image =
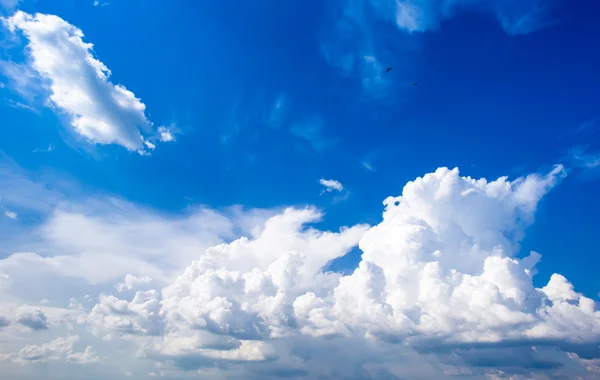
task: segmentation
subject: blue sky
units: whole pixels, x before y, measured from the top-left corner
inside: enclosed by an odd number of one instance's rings
[[[331,271],[350,276],[361,264],[382,266],[376,245],[385,253],[401,230],[380,236],[384,198],[403,194],[408,209],[402,211],[435,229],[438,244],[454,248],[472,244],[475,250],[512,243],[510,257],[524,258],[533,250],[542,254],[532,285],[542,289],[556,272],[564,276],[581,293],[597,302],[600,283],[598,276],[600,163],[600,75],[598,5],[594,1],[422,0],[391,1],[217,2],[117,0],[104,2],[83,1],[3,0],[0,106],[2,136],[0,140],[2,231],[0,272],[13,279],[3,304],[15,306],[4,314],[18,322],[21,302],[45,313],[35,283],[16,291],[22,270],[15,254],[25,252],[59,261],[64,272],[48,275],[57,309],[69,309],[69,298],[87,295],[102,304],[99,294],[109,294],[124,276],[150,276],[165,306],[165,290],[183,270],[213,245],[226,243],[276,224],[274,235],[286,236],[284,207],[324,214],[322,219],[302,214],[296,235],[310,234],[302,225],[333,231],[352,225],[330,248],[318,276]],[[492,181],[507,175],[515,193],[498,201],[491,189],[483,203],[465,204],[402,189],[410,181],[436,171],[440,189],[453,181],[460,183],[452,191],[475,185],[435,170],[459,167],[460,175]],[[83,294],[67,294],[69,268],[62,266],[75,256],[82,267],[106,266],[106,276],[81,276]],[[151,256],[128,256],[128,246],[163,231],[170,234]],[[491,366],[472,376],[503,376],[511,371],[522,376],[559,376],[536,367],[508,368]],[[91,303],[80,310],[87,313],[78,336],[99,351],[88,331],[97,331]],[[390,353],[378,347],[380,356],[371,378],[386,378],[396,371],[383,365]],[[268,369],[272,374],[305,370],[290,356]],[[583,370],[572,354],[560,366],[568,375]],[[16,352],[14,376],[26,376],[16,345],[6,345],[7,352]],[[454,233],[437,231],[455,223],[468,238],[454,245]],[[88,262],[96,237],[109,245]],[[267,244],[283,255],[289,247],[277,240]],[[67,236],[70,223],[83,229],[79,238]],[[528,177],[534,184],[521,191],[518,178]],[[207,237],[198,235],[196,218],[202,218]],[[585,326],[600,332],[598,314]],[[90,57],[110,70],[98,75]],[[121,274],[107,268],[128,259]],[[481,275],[483,260],[478,268],[462,268],[472,275]],[[349,330],[364,328],[338,318]],[[240,365],[219,376],[233,378]],[[84,36],[63,37],[78,27]],[[218,215],[218,221],[205,221],[206,213]],[[29,337],[31,344],[43,344],[43,338]],[[431,246],[418,236],[424,253]],[[110,253],[116,261],[102,261],[102,255]],[[177,359],[164,360],[180,371]],[[363,237],[365,225],[378,226]],[[269,260],[256,259],[258,270]],[[419,378],[407,372],[396,378]],[[388,283],[385,297],[394,297]],[[46,342],[64,335],[46,335]],[[399,333],[396,324],[386,334]],[[80,43],[93,43],[90,52]],[[132,294],[122,302],[135,302]],[[9,330],[7,337],[22,336]],[[491,229],[480,233],[478,225]],[[167,376],[185,376],[185,371]]]

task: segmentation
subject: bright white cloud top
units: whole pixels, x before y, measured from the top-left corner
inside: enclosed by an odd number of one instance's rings
[[[540,254],[533,252],[524,257],[517,256],[525,228],[532,223],[539,200],[566,175],[559,165],[545,175],[535,174],[512,181],[504,177],[493,181],[459,176],[459,171],[442,168],[406,184],[401,195],[386,198],[382,221],[375,226],[359,225],[341,228],[339,232],[324,232],[308,226],[324,217],[316,208],[288,208],[281,212],[249,210],[225,214],[204,210],[183,219],[167,219],[129,204],[106,207],[115,200],[97,200],[82,209],[74,205],[53,213],[41,228],[44,251],[55,252],[44,258],[33,253],[16,253],[0,261],[0,271],[9,279],[1,294],[2,336],[17,338],[0,347],[8,373],[17,374],[19,365],[38,362],[93,364],[101,361],[108,371],[127,372],[140,379],[152,373],[172,377],[198,375],[214,378],[266,378],[283,375],[300,378],[445,378],[457,373],[504,378],[482,366],[468,366],[469,361],[491,349],[529,350],[522,360],[537,363],[544,346],[561,347],[570,352],[600,341],[600,313],[594,301],[576,292],[569,280],[557,273],[543,287],[535,288],[532,281]],[[355,271],[347,276],[325,270],[331,261],[346,254],[358,244],[363,256]],[[21,290],[32,270],[47,287],[30,296]],[[33,304],[32,299],[62,300],[63,309]],[[161,239],[146,243],[141,237],[159,235]],[[156,265],[167,255],[172,266]],[[246,236],[232,240],[234,231],[241,231]],[[72,346],[79,338],[86,343],[78,349]],[[114,265],[97,266],[106,259]],[[214,242],[203,249],[201,241]]]
[[[83,41],[84,35],[81,30],[55,15],[36,14],[32,15],[18,10],[14,15],[2,21],[11,32],[21,31],[28,41],[27,50],[31,67],[41,78],[49,93],[49,102],[58,110],[68,116],[70,124],[77,133],[94,143],[103,144],[118,144],[132,151],[145,151],[144,137],[152,134],[153,125],[145,115],[146,105],[124,86],[112,83],[109,78],[111,71],[93,55],[93,44]],[[168,130],[160,131],[160,140],[164,142],[173,140],[164,137]]]

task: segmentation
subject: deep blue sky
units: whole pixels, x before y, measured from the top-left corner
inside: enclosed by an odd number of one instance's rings
[[[593,297],[600,288],[597,275],[600,225],[600,181],[569,164],[568,150],[584,144],[596,149],[600,135],[600,25],[597,21],[600,4],[594,1],[558,1],[551,15],[552,25],[526,35],[508,36],[490,14],[463,12],[443,22],[438,29],[410,35],[386,23],[374,24],[372,35],[382,65],[395,67],[389,74],[391,85],[384,99],[368,97],[361,85],[360,72],[345,73],[325,60],[322,46],[335,31],[335,3],[322,1],[282,2],[115,1],[108,7],[92,7],[90,0],[23,2],[23,11],[55,14],[84,31],[86,41],[93,43],[96,56],[111,70],[113,83],[122,83],[146,104],[148,118],[158,124],[174,123],[181,132],[176,143],[162,146],[147,158],[114,146],[83,148],[72,142],[57,116],[46,107],[37,113],[0,105],[2,129],[1,150],[28,171],[48,168],[76,179],[81,184],[168,212],[178,212],[191,202],[221,207],[239,203],[251,208],[314,203],[327,213],[323,226],[330,228],[362,222],[377,223],[382,211],[381,200],[390,195],[399,195],[406,182],[442,166],[459,167],[464,175],[494,179],[505,174],[515,178],[563,162],[573,173],[540,204],[536,224],[530,228],[523,249],[542,252],[539,281],[545,283],[550,274],[558,271],[574,282],[576,289]],[[332,203],[331,197],[320,196],[319,178],[335,178],[351,191],[345,202]],[[270,125],[268,117],[279,96],[285,99],[285,113],[279,126]],[[321,126],[311,143],[290,131],[310,123]],[[48,154],[31,153],[52,143],[53,151]],[[17,96],[3,87],[2,98],[19,100]],[[341,268],[353,265],[352,256],[339,263]],[[368,171],[361,165],[366,159],[376,171]],[[7,50],[3,58],[20,59]]]

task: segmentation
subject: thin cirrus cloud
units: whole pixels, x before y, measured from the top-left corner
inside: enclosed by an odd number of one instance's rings
[[[12,17],[2,19],[4,24],[10,32],[22,32],[28,41],[27,48],[28,61],[23,69],[15,70],[15,63],[3,65],[8,68],[12,68],[12,72],[36,72],[49,93],[48,99],[55,109],[69,117],[69,123],[76,133],[93,143],[102,144],[118,144],[129,150],[147,154],[148,140],[158,140],[165,142],[174,140],[170,130],[164,127],[158,131],[153,131],[153,123],[148,120],[145,114],[146,105],[124,86],[110,82],[110,70],[92,54],[93,44],[83,41],[84,35],[81,30],[55,15],[38,14],[32,15],[18,10]],[[4,71],[10,76],[10,72]]]
[[[394,50],[403,50],[404,55],[411,54],[411,43],[401,38],[409,38],[413,34],[437,30],[443,21],[451,18],[461,12],[469,10],[494,15],[505,32],[509,35],[521,35],[531,33],[551,24],[552,1],[534,0],[408,0],[385,1],[366,0],[344,0],[335,15],[332,29],[328,30],[322,45],[322,52],[329,64],[340,69],[343,75],[350,75],[356,73],[360,76],[363,90],[368,97],[374,99],[384,99],[392,94],[392,80],[381,74],[386,67],[382,63],[382,59],[388,60],[392,53],[378,42],[374,25],[382,21],[394,25],[398,30],[407,33],[397,36],[398,43]],[[402,71],[404,67],[396,67],[395,72]]]
[[[1,332],[13,338],[0,354],[8,374],[15,372],[12,366],[33,365],[37,357],[56,365],[99,363],[99,355],[92,350],[103,346],[101,367],[93,368],[94,374],[117,369],[124,373],[132,370],[132,362],[143,377],[153,373],[170,379],[198,373],[210,378],[263,378],[289,376],[304,378],[450,378],[467,375],[476,378],[531,378],[533,369],[542,376],[566,376],[566,362],[576,366],[567,376],[584,375],[595,364],[588,348],[600,343],[600,312],[592,299],[578,293],[565,277],[556,273],[538,288],[532,284],[541,255],[534,251],[520,259],[519,244],[528,226],[534,222],[537,203],[567,175],[560,165],[547,173],[531,175],[511,181],[504,177],[492,181],[461,176],[458,169],[441,168],[406,184],[401,195],[386,197],[381,222],[372,226],[361,224],[326,232],[310,226],[322,219],[324,214],[314,207],[264,211],[244,210],[226,214],[200,209],[185,217],[164,216],[130,203],[107,198],[88,197],[48,210],[35,235],[43,241],[0,260],[0,269],[10,280],[1,292],[0,314],[7,320]],[[328,264],[357,247],[363,252],[355,272],[346,275],[327,271]],[[34,304],[44,297],[69,306],[63,309]],[[90,350],[72,350],[69,338],[77,335]],[[22,330],[23,323],[39,327],[45,319],[48,329]],[[32,275],[39,286],[27,288]],[[35,249],[45,249],[44,255],[36,254]]]

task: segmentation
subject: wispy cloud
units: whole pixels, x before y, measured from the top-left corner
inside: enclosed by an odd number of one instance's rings
[[[589,148],[587,147],[577,147],[570,150],[570,156],[573,164],[577,167],[588,169],[596,168],[600,166],[600,152],[588,152]]]
[[[34,113],[38,113],[38,111],[34,108],[33,107],[21,102],[13,100],[14,99],[6,99],[6,104],[11,107],[14,108],[26,110]]]
[[[308,145],[313,152],[321,152],[333,143],[323,135],[323,120],[319,117],[313,117],[304,122],[297,123],[291,126],[290,133],[305,144]]]
[[[319,182],[324,188],[323,192],[329,192],[336,191],[340,192],[345,189],[344,188],[341,182],[331,179],[320,179]]]
[[[5,210],[4,215],[9,218],[15,220],[18,218],[18,214],[15,212],[7,210]]]
[[[105,2],[101,3],[99,0],[95,0],[93,3],[93,6],[96,7],[102,7],[110,5],[110,3],[109,2]]]
[[[387,64],[382,63],[390,60],[394,53],[383,44],[377,42],[380,38],[376,35],[376,25],[385,22],[396,26],[397,30],[401,32],[395,38],[399,45],[394,48],[396,52],[400,46],[405,49],[402,60],[404,66],[407,61],[406,56],[411,53],[411,35],[439,28],[442,22],[465,10],[473,10],[494,14],[507,34],[512,35],[527,34],[550,25],[549,16],[552,9],[552,1],[538,0],[409,0],[382,1],[374,0],[343,0],[332,21],[333,28],[327,31],[322,47],[322,52],[329,64],[341,70],[343,76],[355,74],[360,77],[363,89],[370,98],[383,99],[393,95],[391,79],[382,75]],[[396,60],[394,65],[398,66],[400,62]],[[396,68],[395,75],[399,72],[404,73]],[[410,78],[407,83],[413,82]]]

